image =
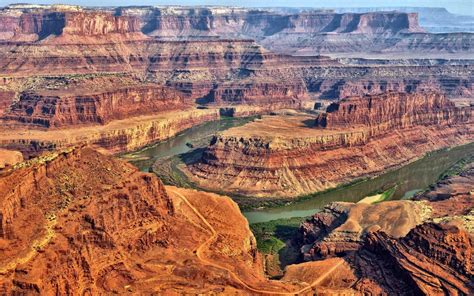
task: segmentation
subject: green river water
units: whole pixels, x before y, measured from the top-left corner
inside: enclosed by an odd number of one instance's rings
[[[423,158],[397,169],[391,170],[379,176],[347,186],[313,195],[303,200],[282,206],[258,210],[244,211],[243,213],[250,223],[266,222],[277,219],[310,216],[329,203],[335,201],[341,201],[356,202],[367,196],[390,187],[397,186],[392,199],[398,199],[409,198],[419,191],[425,189],[439,179],[440,175],[451,167],[457,162],[466,157],[474,154],[474,143],[471,144],[430,153]],[[143,171],[149,171],[153,163],[157,160],[182,154],[190,151],[198,147],[203,147],[207,145],[214,134],[232,127],[244,124],[253,118],[227,118],[219,121],[210,122],[191,128],[168,140],[135,152],[121,156]]]

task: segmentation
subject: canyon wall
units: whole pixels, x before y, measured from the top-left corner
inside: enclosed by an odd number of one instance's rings
[[[138,19],[132,17],[116,16],[109,13],[84,11],[66,10],[39,10],[23,13],[19,11],[4,9],[0,15],[0,21],[2,24],[0,28],[0,40],[7,41],[26,42],[50,39],[46,42],[66,43],[73,42],[87,42],[87,38],[80,40],[72,37],[86,37],[91,36],[103,38],[103,40],[97,38],[95,42],[105,41],[107,35],[116,34],[125,36],[130,39],[134,38],[143,39],[147,37],[141,33]]]
[[[153,12],[148,11],[145,15],[141,14],[144,29],[147,34],[160,37],[191,36],[201,37],[206,36],[216,36],[227,37],[246,36],[250,38],[261,39],[279,33],[291,34],[304,33],[356,33],[374,34],[387,33],[394,34],[400,32],[423,32],[423,28],[419,27],[417,14],[412,14],[393,12],[367,13],[359,14],[354,13],[340,14],[325,12],[305,12],[291,15],[265,11],[233,11],[231,7],[225,11],[217,11],[210,9],[202,9],[198,12],[184,11],[179,15],[162,10],[158,8]],[[124,15],[133,15],[133,12],[126,9],[119,9]]]
[[[131,88],[125,88],[107,91],[103,90],[99,93],[95,94],[93,93],[89,94],[79,93],[76,95],[69,93],[61,93],[57,94],[53,91],[45,94],[27,93],[22,93],[17,101],[11,106],[10,110],[3,118],[7,120],[12,120],[24,123],[29,123],[47,127],[66,127],[84,124],[105,124],[113,120],[122,119],[139,115],[144,115],[177,109],[185,109],[186,107],[184,100],[177,91],[165,87],[153,86],[150,85]]]
[[[71,129],[84,125],[101,125],[141,115],[157,114],[170,109],[200,107],[228,109],[234,115],[261,114],[284,108],[299,108],[314,98],[332,99],[369,94],[377,94],[392,90],[401,92],[432,91],[444,92],[450,97],[469,97],[473,92],[473,65],[461,61],[457,64],[445,63],[437,59],[434,65],[413,61],[395,64],[354,64],[347,60],[338,60],[322,56],[290,56],[269,51],[260,45],[257,36],[268,38],[285,32],[292,36],[309,34],[377,36],[381,35],[400,36],[406,31],[418,32],[415,15],[400,13],[338,14],[325,11],[292,14],[284,13],[221,8],[162,8],[140,7],[91,9],[72,6],[45,6],[16,5],[0,10],[0,39],[0,105],[3,121],[20,135],[25,128],[50,128]],[[42,147],[55,146],[44,136],[26,139],[22,136],[12,139],[12,131],[1,131],[2,145],[17,145],[23,141]],[[207,38],[149,38],[142,34],[163,33],[166,29],[175,34],[175,30],[182,30],[182,35],[200,33],[207,34]],[[122,97],[136,94],[146,98],[138,104]],[[237,23],[258,41],[248,40],[245,34],[237,33]],[[366,136],[355,132],[350,141],[359,143]],[[118,150],[122,150],[130,142],[149,142],[131,140],[128,135]],[[222,30],[218,38],[209,38],[209,30]],[[63,142],[71,143],[60,134],[54,135]],[[24,39],[13,39],[15,33],[24,35]],[[220,22],[229,22],[227,27],[216,26]],[[113,134],[123,133],[123,129],[119,128]],[[340,142],[345,136],[335,136]],[[161,94],[158,88],[167,88]],[[245,104],[256,108],[250,110]]]
[[[194,110],[162,112],[154,115],[134,117],[121,120],[116,120],[104,125],[76,127],[67,129],[48,130],[19,127],[15,125],[11,127],[7,124],[0,140],[0,146],[7,149],[21,151],[26,158],[38,155],[43,151],[50,151],[75,145],[90,145],[108,153],[118,153],[132,151],[153,143],[171,138],[182,131],[202,123],[220,119],[219,109],[210,109],[208,110]]]
[[[247,38],[255,40],[265,47],[277,52],[306,55],[328,53],[379,52],[415,53],[428,52],[469,54],[473,34],[463,33],[429,34],[418,23],[418,14],[398,11],[383,11],[356,13],[337,13],[327,10],[286,11],[281,9],[250,9],[231,7],[127,7],[105,8],[101,10],[73,7],[58,7],[48,6],[29,8],[12,5],[3,9],[0,14],[0,20],[5,24],[0,27],[0,38],[4,40],[33,41],[52,35],[79,36],[97,36],[106,33],[127,34],[127,40],[144,38],[145,34],[154,38],[169,39],[180,39]],[[80,41],[76,37],[58,39],[59,42],[70,43]],[[115,40],[120,40],[120,36],[115,36]],[[434,48],[431,44],[438,44]],[[82,23],[88,25],[76,25]]]
[[[342,128],[360,125],[370,127],[372,135],[396,129],[401,129],[419,125],[435,125],[440,127],[445,125],[458,124],[471,121],[471,108],[457,108],[454,103],[446,99],[444,95],[433,93],[408,94],[402,93],[398,94],[388,93],[383,95],[347,98],[332,104],[327,108],[326,113],[322,113],[317,117],[315,125],[318,127],[329,128]]]
[[[240,84],[222,84],[211,90],[209,94],[204,98],[208,103],[227,104],[265,105],[275,109],[292,108],[299,108],[303,99],[309,99],[306,89],[302,81],[291,81],[284,83],[267,83],[263,82],[249,83],[244,85]]]
[[[341,106],[336,110],[332,110],[315,118],[307,115],[290,115],[266,116],[262,120],[228,130],[216,136],[203,154],[200,160],[187,166],[184,170],[190,179],[199,186],[215,190],[228,190],[243,195],[259,197],[294,197],[309,194],[327,189],[398,166],[423,156],[427,152],[447,147],[468,143],[473,140],[472,107],[458,108],[438,94],[414,94],[410,95],[391,93],[386,95],[348,99],[347,102],[360,102],[355,104],[341,102],[332,106]],[[322,124],[323,118],[327,119],[326,128],[315,127],[315,123]]]
[[[465,33],[429,34],[419,25],[418,14],[405,11],[373,11],[336,13],[330,10],[302,9],[250,9],[226,7],[204,8],[171,7],[117,8],[116,14],[137,16],[141,21],[143,33],[165,39],[204,38],[252,38],[268,49],[279,52],[304,55],[313,54],[357,53],[361,54],[369,52],[414,53],[426,52],[469,54],[473,34]]]

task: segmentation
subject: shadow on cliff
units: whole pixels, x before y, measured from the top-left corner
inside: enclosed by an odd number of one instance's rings
[[[278,251],[280,263],[281,270],[284,270],[286,266],[302,262],[301,254],[297,243],[295,240],[299,231],[299,227],[295,226],[285,225],[277,225],[274,233],[275,237],[286,243],[284,247]]]
[[[206,149],[206,147],[202,147],[204,148],[197,148],[185,153],[179,155],[179,158],[184,164],[189,165],[193,164],[197,162],[201,159],[203,154]]]

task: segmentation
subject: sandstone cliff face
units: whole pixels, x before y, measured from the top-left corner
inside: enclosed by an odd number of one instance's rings
[[[153,115],[128,118],[123,120],[117,120],[105,125],[95,126],[77,127],[69,129],[49,130],[33,130],[29,127],[27,132],[23,129],[17,127],[8,128],[3,131],[3,135],[0,141],[0,146],[8,149],[21,151],[26,158],[37,155],[43,151],[51,151],[60,148],[64,148],[73,145],[88,144],[103,150],[109,153],[116,153],[132,151],[153,143],[164,140],[174,136],[178,133],[195,125],[210,121],[219,119],[219,110],[198,110],[176,111],[165,112]]]
[[[246,36],[250,38],[262,39],[266,37],[280,33],[290,34],[303,33],[354,33],[377,34],[385,33],[392,34],[403,32],[424,32],[418,23],[418,18],[416,14],[411,14],[392,12],[354,14],[356,13],[339,14],[326,12],[326,13],[309,12],[297,14],[279,14],[265,11],[231,12],[227,14],[215,13],[210,10],[201,12],[197,14],[186,14],[178,15],[168,14],[157,9],[153,13],[141,14],[144,31],[151,35],[164,37],[187,36],[191,35],[196,36]]]
[[[97,37],[112,34],[121,34],[130,37],[132,36],[146,38],[140,31],[139,20],[131,17],[115,16],[110,13],[78,11],[50,11],[46,10],[41,12],[23,13],[19,14],[9,13],[0,14],[0,22],[2,23],[0,40],[23,41],[35,41],[49,38],[62,37],[54,41],[50,40],[48,41],[60,43],[68,42],[68,36],[83,36],[81,37],[93,36]],[[95,41],[100,42],[100,38]],[[70,41],[75,42],[72,38]]]
[[[454,104],[442,95],[437,93],[393,94],[388,93],[384,95],[350,98],[344,99],[337,103],[333,103],[327,108],[327,112],[318,116],[315,124],[317,127],[330,128],[344,128],[350,126],[364,125],[370,128],[372,134],[376,134],[385,132],[389,130],[406,128],[418,125],[434,125],[439,126],[457,124],[471,121],[472,112],[470,107],[464,108],[456,108]]]
[[[39,125],[46,127],[65,127],[83,124],[105,124],[113,120],[122,119],[139,115],[145,115],[182,108],[186,108],[184,100],[177,91],[164,87],[151,86],[125,88],[109,91],[102,91],[97,94],[82,94],[72,95],[68,93],[60,94],[55,95],[53,91],[51,95],[46,94],[24,93],[20,95],[19,100],[12,105],[9,112],[4,115],[4,119]]]
[[[264,105],[274,109],[293,108],[299,108],[303,100],[309,98],[307,94],[303,81],[295,81],[284,84],[282,83],[250,83],[245,85],[237,84],[226,84],[220,85],[210,91],[210,92],[205,98],[208,103],[225,104]]]
[[[368,235],[366,249],[376,255],[372,257],[363,255],[357,260],[365,274],[379,268],[378,274],[372,279],[384,292],[391,293],[397,291],[399,286],[407,286],[412,293],[428,295],[441,295],[472,294],[474,288],[471,283],[474,276],[472,269],[472,256],[473,248],[472,239],[466,231],[455,226],[433,224],[429,223],[416,227],[405,237],[397,240],[389,237],[384,233],[378,232]],[[374,284],[368,280],[359,282],[358,289],[364,292],[368,292],[373,289]],[[384,260],[388,263],[383,265],[376,262]],[[394,278],[386,276],[398,274]]]
[[[255,241],[244,218],[240,213],[236,204],[226,197],[175,188],[165,188],[155,176],[138,172],[134,167],[121,161],[106,157],[89,148],[68,150],[46,155],[5,172],[0,177],[0,275],[0,290],[8,294],[86,294],[135,293],[139,294],[188,293],[206,294],[215,292],[249,294],[260,289],[268,291],[286,291],[300,287],[293,284],[271,283],[264,278],[257,258]],[[217,206],[221,212],[214,211]]]
[[[264,117],[262,121],[253,122],[241,127],[231,129],[215,137],[198,162],[187,166],[187,171],[190,178],[200,185],[207,188],[231,190],[244,195],[267,197],[293,197],[323,190],[348,182],[360,177],[374,174],[423,156],[426,152],[473,141],[471,108],[456,108],[442,96],[433,94],[423,95],[392,94],[381,96],[352,99],[333,105],[327,114],[320,115],[316,121],[311,116],[286,116]],[[326,128],[311,126],[316,122],[323,125],[325,119]]]

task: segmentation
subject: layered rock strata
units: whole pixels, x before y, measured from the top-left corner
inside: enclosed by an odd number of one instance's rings
[[[215,109],[201,110],[173,111],[153,115],[133,117],[121,120],[116,120],[104,125],[96,126],[89,126],[77,127],[70,129],[47,130],[43,129],[34,130],[15,125],[11,126],[5,125],[5,129],[1,133],[0,146],[8,149],[21,151],[26,158],[37,155],[43,151],[49,151],[74,145],[88,144],[108,153],[116,153],[132,151],[155,142],[164,140],[176,135],[178,133],[195,125],[209,121],[220,119],[219,110]]]
[[[410,95],[393,93],[388,95],[346,99],[328,108],[327,114],[318,115],[316,119],[307,115],[292,115],[268,116],[259,121],[226,131],[215,137],[198,162],[187,166],[185,170],[190,178],[200,186],[217,190],[227,190],[250,196],[271,197],[293,197],[323,190],[352,181],[357,178],[377,173],[413,160],[422,156],[427,152],[443,148],[467,143],[473,141],[472,111],[470,107],[458,108],[442,96],[434,94],[416,94]],[[315,122],[321,123],[325,119],[326,128],[314,126]]]
[[[140,30],[138,19],[133,17],[115,16],[109,13],[99,11],[95,12],[80,10],[58,9],[38,10],[24,13],[14,10],[10,11],[7,9],[0,14],[0,20],[2,24],[0,28],[0,33],[1,40],[6,41],[24,42],[35,41],[69,43],[86,43],[90,40],[97,42],[101,42],[127,40],[142,40],[147,38]]]
[[[335,129],[341,129],[351,126],[363,126],[370,127],[372,135],[386,132],[390,130],[407,128],[412,126],[421,125],[427,126],[432,125],[442,126],[445,125],[460,124],[471,120],[471,108],[457,108],[454,103],[446,99],[444,95],[433,93],[409,94],[400,93],[396,95],[389,93],[384,95],[346,98],[336,103],[331,104],[327,109],[326,113],[320,114],[316,119],[315,126],[324,128]]]
[[[145,115],[177,109],[183,109],[187,107],[180,93],[169,88],[149,85],[149,86],[132,87],[112,90],[103,90],[98,93],[92,93],[88,94],[80,93],[75,94],[71,91],[67,93],[51,91],[43,93],[22,93],[17,101],[11,106],[4,119],[34,124],[46,127],[66,127],[84,124],[106,124],[113,120],[122,119],[139,115]]]
[[[473,34],[461,33],[429,34],[419,25],[417,13],[397,11],[373,11],[336,13],[329,10],[303,10],[265,9],[253,10],[242,8],[223,7],[207,8],[167,7],[121,8],[116,9],[118,14],[137,17],[141,20],[142,31],[149,35],[165,39],[210,38],[252,38],[270,50],[293,54],[352,53],[362,54],[367,52],[388,53],[444,53],[449,54],[458,53],[469,55],[469,49],[472,43]]]

